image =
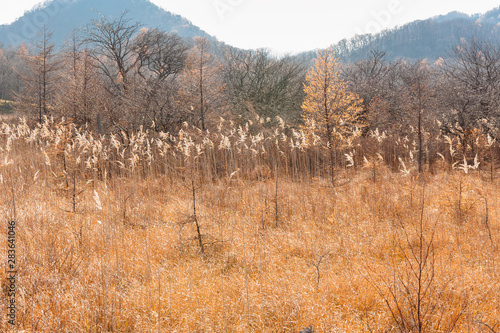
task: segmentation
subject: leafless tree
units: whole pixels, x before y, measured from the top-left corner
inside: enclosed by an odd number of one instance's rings
[[[376,50],[372,50],[369,58],[357,62],[346,67],[343,73],[343,77],[349,82],[350,86],[363,100],[364,117],[368,126],[366,130],[373,129],[386,130],[390,129],[399,122],[397,103],[397,97],[400,92],[400,71],[401,61],[395,61],[390,63],[385,60],[387,53]]]
[[[64,46],[61,55],[61,59],[65,65],[65,69],[57,96],[57,103],[62,115],[72,119],[77,124],[97,124],[97,118],[101,117],[100,113],[102,108],[105,97],[102,91],[102,83],[99,79],[95,63],[90,54],[90,50],[85,46],[75,30],[69,37]]]
[[[200,37],[194,37],[194,47],[190,52],[186,62],[186,67],[181,76],[181,87],[179,95],[179,100],[183,103],[186,113],[190,113],[193,125],[200,126],[202,130],[206,130],[210,116],[217,111],[218,115],[223,115],[224,105],[224,100],[223,95],[225,87],[222,81],[220,63],[211,50],[212,46],[208,39]]]
[[[98,20],[93,20],[91,24],[84,29],[84,42],[88,44],[91,48],[91,55],[100,70],[107,78],[111,84],[121,92],[126,91],[129,81],[129,75],[139,59],[134,51],[136,47],[134,38],[139,31],[140,25],[138,22],[132,23],[130,19],[126,18],[127,11],[118,18],[111,21],[103,16]]]
[[[13,93],[19,93],[22,86],[22,81],[18,75],[16,74],[15,69],[21,67],[22,62],[15,49],[11,48],[2,47],[0,50],[0,99],[7,100],[13,100]]]
[[[432,79],[433,76],[431,66],[425,61],[416,61],[411,63],[405,63],[402,67],[402,80],[404,84],[402,98],[402,103],[410,126],[414,127],[417,137],[417,144],[418,156],[417,160],[419,173],[423,172],[424,158],[424,144],[426,132],[430,130],[431,123],[430,119],[433,118],[431,112],[436,104],[435,95]]]
[[[134,103],[141,108],[136,113],[141,115],[143,123],[154,124],[156,130],[172,130],[188,119],[188,115],[182,112],[176,98],[178,94],[179,86],[177,78],[184,68],[188,49],[187,45],[177,34],[163,32],[156,29],[148,30],[144,29],[136,36],[135,49],[138,58],[137,65],[137,73],[139,78],[135,83],[136,96]]]
[[[442,117],[443,122],[442,129],[446,132],[459,136],[463,142],[464,149],[469,145],[473,145],[472,133],[475,128],[480,128],[497,137],[500,123],[500,45],[495,41],[488,41],[473,39],[469,41],[463,41],[452,52],[449,59],[442,62],[440,66],[443,76],[441,84],[441,98],[443,102]]]
[[[188,46],[175,34],[162,32],[156,29],[140,29],[140,24],[126,18],[126,11],[118,19],[110,20],[104,17],[94,21],[84,30],[84,40],[91,48],[90,56],[107,82],[104,86],[110,96],[110,109],[107,110],[109,121],[119,128],[132,127],[155,124],[155,129],[167,130],[185,120],[179,112],[175,98],[178,92],[177,75],[183,70]]]
[[[163,81],[170,76],[178,75],[184,68],[187,56],[188,46],[177,34],[164,32],[155,29],[149,30],[142,30],[136,38],[135,43],[135,51],[138,57],[137,68],[138,73],[144,80],[151,81],[155,83]]]
[[[23,109],[29,112],[34,110],[37,115],[40,122],[42,121],[42,116],[50,114],[54,104],[53,98],[56,85],[59,80],[59,71],[62,67],[61,63],[57,58],[57,54],[55,50],[55,44],[51,42],[52,33],[44,27],[37,35],[37,38],[34,40],[32,49],[29,51],[23,49],[21,56],[25,61],[28,69],[25,73],[18,72],[24,83],[24,91],[17,95],[17,99]]]
[[[223,72],[224,81],[227,85],[231,108],[236,115],[240,115],[247,119],[256,115],[260,117],[273,119],[278,115],[288,122],[300,122],[300,115],[303,98],[303,86],[307,66],[301,59],[290,57],[285,57],[278,59],[270,55],[267,50],[245,51],[228,48],[223,59]]]

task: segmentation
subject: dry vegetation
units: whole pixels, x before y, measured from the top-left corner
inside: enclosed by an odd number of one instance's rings
[[[336,153],[335,188],[330,184],[330,164],[318,139],[282,125],[271,131],[257,132],[222,121],[212,134],[188,127],[175,134],[149,132],[145,129],[130,136],[124,133],[98,137],[71,124],[47,120],[41,125],[1,125],[0,181],[4,231],[9,218],[16,218],[18,229],[18,330],[29,332],[296,332],[312,324],[316,332],[499,332],[500,296],[497,259],[500,236],[499,189],[493,157],[497,155],[497,145],[490,139],[478,135],[474,155],[458,142],[442,137],[428,141],[426,172],[418,176],[412,136],[398,139],[376,132],[344,144]],[[6,232],[1,232],[0,257],[6,258]],[[3,305],[0,331],[9,330]],[[1,302],[6,305],[7,297],[4,290]]]

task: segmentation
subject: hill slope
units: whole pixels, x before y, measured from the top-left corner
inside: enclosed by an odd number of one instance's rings
[[[23,42],[27,42],[36,37],[36,33],[45,25],[50,30],[54,31],[53,41],[59,44],[68,36],[74,28],[86,26],[92,19],[100,18],[99,13],[107,17],[119,17],[124,11],[128,11],[127,17],[134,21],[138,21],[146,27],[153,27],[168,31],[174,31],[183,37],[190,38],[197,36],[202,36],[215,40],[205,32],[180,16],[166,11],[147,0],[52,0],[30,10],[10,25],[0,25],[0,43],[7,45],[18,45]]]
[[[403,58],[436,60],[441,57],[446,57],[450,49],[458,43],[462,38],[469,39],[473,37],[488,39],[498,36],[500,29],[500,6],[482,15],[470,15],[454,12],[424,20],[415,21],[402,26],[375,34],[357,36],[350,39],[344,39],[335,45],[338,55],[346,62],[353,62],[367,57],[372,50],[385,51],[388,60]],[[134,21],[138,21],[146,27],[156,27],[166,31],[174,31],[184,38],[190,39],[195,36],[204,36],[215,42],[215,38],[211,36],[184,18],[166,11],[147,0],[51,0],[30,10],[10,25],[0,25],[0,43],[6,45],[18,45],[23,42],[27,42],[36,37],[36,33],[45,25],[49,30],[54,31],[53,41],[60,45],[74,29],[89,24],[91,20],[100,18],[99,13],[107,17],[119,17],[124,11],[128,11],[127,17]],[[301,54],[306,58],[313,59],[316,54],[315,50]]]
[[[356,61],[366,57],[373,50],[385,51],[388,60],[399,58],[421,59],[436,60],[441,57],[445,58],[451,48],[457,45],[461,39],[479,38],[484,39],[491,39],[497,37],[500,31],[500,6],[482,15],[468,15],[456,12],[424,20],[415,21],[399,27],[376,34],[361,35],[350,39],[345,39],[336,44],[337,53],[345,62]]]

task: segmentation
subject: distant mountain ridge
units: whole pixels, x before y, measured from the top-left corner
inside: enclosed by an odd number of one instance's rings
[[[74,29],[88,25],[92,19],[99,19],[101,14],[108,18],[121,16],[124,11],[128,11],[127,17],[133,21],[137,21],[145,27],[177,32],[180,36],[190,39],[195,36],[201,36],[214,40],[216,39],[179,15],[173,14],[159,7],[147,0],[51,0],[35,7],[9,25],[0,25],[0,43],[7,45],[17,45],[28,42],[36,37],[36,33],[45,25],[50,30],[54,32],[53,41],[60,45]]]
[[[374,50],[385,51],[387,60],[401,58],[437,60],[441,57],[445,58],[452,47],[456,46],[462,39],[478,38],[491,39],[500,36],[500,6],[483,14],[469,15],[455,11],[447,14],[413,22],[375,34],[358,35],[350,39],[345,39],[335,44],[337,55],[345,62],[353,62],[367,57]],[[0,25],[0,44],[16,46],[36,38],[36,34],[44,25],[54,33],[52,41],[60,45],[75,28],[87,26],[93,19],[99,19],[101,14],[108,18],[121,16],[124,11],[128,11],[127,17],[132,21],[136,21],[149,28],[158,28],[165,31],[177,32],[180,36],[190,40],[195,36],[207,37],[215,43],[216,39],[181,16],[169,12],[146,0],[51,0],[37,6],[9,25]],[[297,55],[309,59],[316,57],[316,50]]]
[[[388,30],[375,34],[367,34],[348,39],[344,39],[335,45],[337,55],[345,62],[354,62],[367,57],[373,49],[385,52],[388,60],[393,60],[399,58],[436,60],[441,57],[446,58],[452,48],[456,46],[463,39],[468,40],[475,38],[490,40],[500,36],[500,6],[482,15],[469,15],[458,12],[452,12],[446,15],[441,15],[425,20],[419,20]]]
[[[476,20],[480,18],[482,16],[479,14],[469,15],[461,12],[455,11],[449,13],[448,14],[435,16],[430,18],[430,20],[432,20],[437,23],[442,23],[448,21],[459,19],[467,19]]]

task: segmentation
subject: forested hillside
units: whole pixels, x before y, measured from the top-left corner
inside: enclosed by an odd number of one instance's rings
[[[496,8],[482,15],[467,15],[462,13],[454,12],[424,20],[415,21],[404,25],[375,34],[359,35],[349,39],[345,39],[335,44],[336,53],[345,62],[355,62],[368,57],[371,51],[376,50],[385,52],[388,60],[394,60],[402,58],[417,60],[427,59],[432,62],[440,58],[449,58],[449,51],[462,40],[497,38],[499,33],[498,25],[500,21],[500,8]],[[314,58],[315,52],[304,53],[306,57]]]

